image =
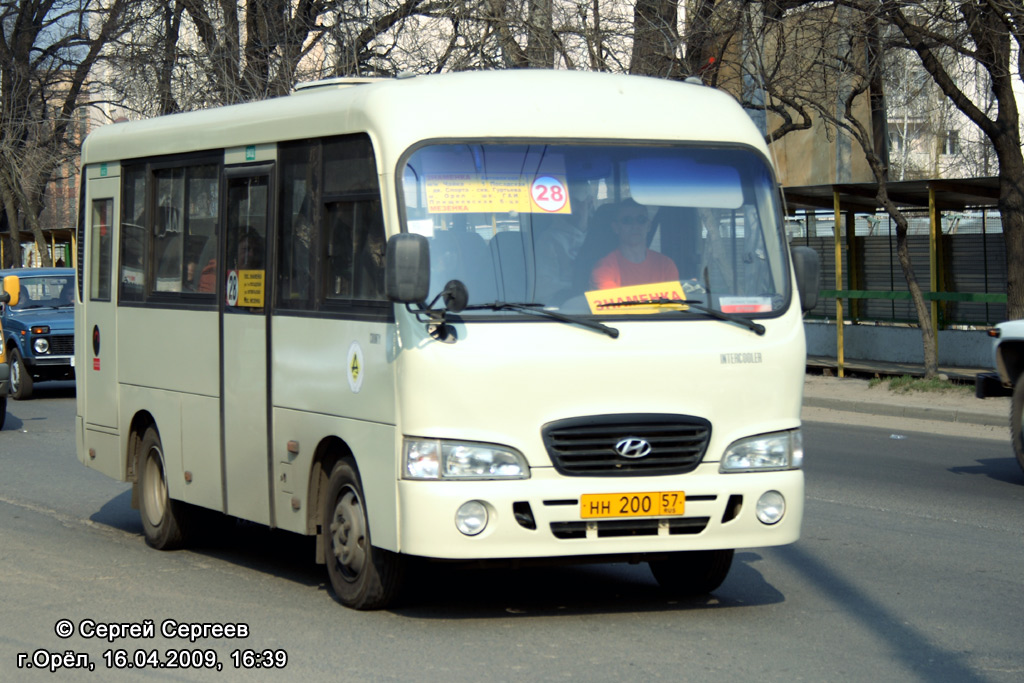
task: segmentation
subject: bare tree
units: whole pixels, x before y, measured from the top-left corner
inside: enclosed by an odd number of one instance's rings
[[[785,8],[767,3],[762,8],[764,21],[744,24],[751,33],[743,40],[762,46],[755,60],[745,62],[742,77],[754,79],[762,89],[756,101],[746,100],[747,107],[761,106],[780,115],[775,128],[765,134],[769,143],[799,127],[806,127],[813,118],[822,122],[830,132],[836,148],[836,168],[844,164],[842,142],[844,138],[853,142],[866,162],[876,184],[876,201],[892,219],[896,227],[896,252],[912,301],[921,333],[926,378],[938,374],[936,331],[933,327],[928,303],[925,299],[910,258],[908,243],[908,220],[888,192],[889,168],[887,140],[879,140],[885,125],[876,125],[885,112],[881,102],[872,101],[872,89],[881,90],[888,51],[899,48],[899,42],[893,43],[878,21],[883,16],[867,8],[852,7],[841,3],[791,3]]]
[[[57,168],[74,153],[76,111],[89,74],[106,46],[123,30],[123,17],[128,0],[112,0],[99,7],[86,0],[14,0],[0,2],[0,182],[0,197],[7,219],[9,249],[5,250],[7,265],[19,265],[20,245],[18,234],[23,227],[32,232],[44,265],[51,265],[51,259],[39,219],[44,207],[47,185]]]
[[[904,36],[908,47],[916,53],[924,68],[950,101],[980,129],[990,141],[998,162],[999,193],[998,206],[1001,215],[1007,258],[1007,312],[1011,319],[1024,318],[1024,151],[1022,147],[1020,108],[1014,90],[1014,82],[1024,78],[1024,6],[1017,0],[986,0],[942,1],[913,3],[887,1],[880,4],[884,17]],[[973,73],[973,65],[981,67],[987,75],[991,93],[995,103],[995,112],[971,96],[971,81],[964,82]]]

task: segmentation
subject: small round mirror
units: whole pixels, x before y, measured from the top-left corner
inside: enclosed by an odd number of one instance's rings
[[[443,299],[446,309],[453,313],[458,313],[465,309],[468,303],[468,291],[464,283],[459,280],[451,280],[446,284],[442,294]]]

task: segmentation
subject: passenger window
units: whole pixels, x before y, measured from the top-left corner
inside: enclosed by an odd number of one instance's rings
[[[280,146],[280,236],[277,250],[278,268],[278,307],[295,309],[313,309],[325,303],[332,308],[343,308],[355,302],[385,302],[384,289],[385,231],[375,159],[369,137],[365,135],[351,135],[322,141],[312,140]]]
[[[147,293],[166,301],[168,296],[198,293],[210,294],[207,304],[213,304],[212,294],[216,288],[216,259],[218,240],[218,212],[219,164],[195,164],[161,168],[152,170],[144,166],[126,168],[123,176],[121,230],[120,301],[145,301]]]
[[[94,301],[111,301],[111,275],[112,229],[113,199],[100,199],[93,201],[92,208],[90,276],[90,299]]]
[[[316,143],[304,143],[293,147],[282,146],[280,153],[281,164],[280,239],[278,250],[278,304],[287,308],[313,309],[313,304],[316,245],[314,225],[314,209],[317,205],[316,195],[319,172],[320,145]]]
[[[155,272],[150,291],[157,292],[181,292],[183,264],[184,216],[185,195],[184,168],[159,170],[155,175],[157,199],[152,232]]]
[[[144,259],[147,249],[146,181],[147,173],[145,167],[124,168],[122,195],[119,294],[120,301],[142,301],[144,297]]]
[[[328,205],[326,211],[327,238],[326,243],[326,280],[323,285],[326,299],[347,299],[367,301],[384,300],[384,261],[385,241],[380,200],[363,201],[337,202]]]

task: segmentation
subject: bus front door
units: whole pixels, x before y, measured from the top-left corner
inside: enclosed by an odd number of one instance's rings
[[[221,360],[221,406],[223,449],[222,471],[225,490],[225,511],[231,515],[269,525],[275,525],[270,492],[270,470],[268,340],[269,273],[267,246],[270,235],[271,167],[250,167],[226,170],[225,221],[221,247]]]

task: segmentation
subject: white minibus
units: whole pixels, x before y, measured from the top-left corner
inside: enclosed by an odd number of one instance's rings
[[[316,560],[324,563],[339,602],[363,610],[395,604],[410,560],[648,562],[658,584],[676,594],[705,594],[723,583],[737,548],[789,544],[800,536],[804,497],[800,413],[806,359],[802,315],[818,295],[814,252],[787,246],[780,192],[763,137],[732,96],[704,85],[597,73],[520,70],[313,83],[282,98],[100,127],[84,143],[76,342],[78,458],[86,465],[131,485],[148,544],[160,549],[180,547],[209,511],[317,538]]]

